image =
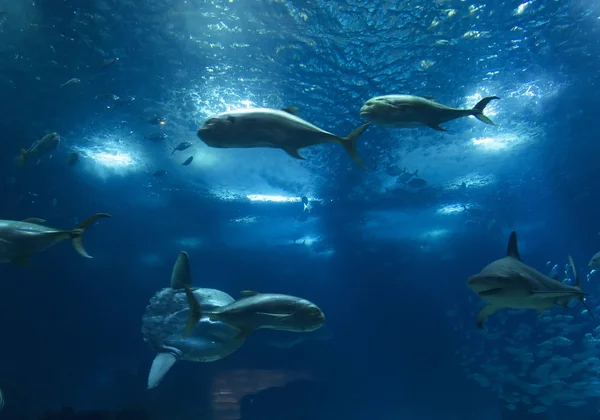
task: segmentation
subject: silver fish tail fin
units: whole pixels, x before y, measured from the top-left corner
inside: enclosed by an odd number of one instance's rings
[[[78,253],[84,257],[88,258],[92,258],[84,249],[82,240],[84,232],[98,220],[102,218],[109,218],[113,216],[103,213],[98,213],[88,218],[81,223],[74,229],[70,233],[71,238],[73,246]]]
[[[202,312],[201,307],[196,297],[190,287],[186,284],[182,284],[185,291],[189,306],[189,311],[188,320],[184,331],[181,338],[184,338],[188,336],[202,317]]]
[[[476,117],[479,120],[487,124],[492,125],[497,125],[493,121],[483,114],[485,107],[493,100],[501,99],[496,96],[492,96],[484,98],[477,103],[472,109],[472,115]]]
[[[356,142],[358,138],[368,127],[372,123],[367,123],[353,130],[347,137],[341,139],[341,143],[347,152],[357,165],[361,167],[366,168],[366,166],[360,158],[356,149]]]
[[[25,160],[28,153],[26,149],[21,148],[19,154],[18,163],[19,167],[23,165]]]

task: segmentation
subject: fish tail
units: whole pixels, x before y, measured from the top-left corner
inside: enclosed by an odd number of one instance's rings
[[[342,139],[341,143],[345,150],[359,167],[367,168],[360,158],[356,149],[356,142],[358,138],[368,127],[372,123],[367,123],[353,130],[349,135]]]
[[[102,218],[109,218],[113,216],[105,213],[98,213],[92,216],[91,216],[78,225],[77,227],[70,231],[70,237],[71,237],[73,246],[77,252],[81,255],[86,258],[92,258],[86,251],[83,246],[83,242],[82,241],[84,232],[98,220]]]
[[[496,96],[494,96],[484,98],[477,103],[471,110],[473,115],[479,120],[487,124],[492,125],[497,125],[493,121],[483,114],[485,108],[492,100],[501,99]]]
[[[20,150],[20,154],[18,160],[18,165],[21,166],[23,165],[25,160],[28,153],[26,149],[21,148]]]
[[[187,337],[192,331],[203,315],[200,305],[196,297],[191,289],[187,284],[181,283],[185,291],[189,307],[189,311],[188,318],[184,332],[182,334],[182,338]]]

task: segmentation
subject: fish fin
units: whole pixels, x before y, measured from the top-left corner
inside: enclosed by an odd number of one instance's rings
[[[291,157],[302,160],[306,160],[305,158],[300,155],[297,149],[291,148],[284,148],[283,150],[291,156]]]
[[[522,261],[519,253],[518,246],[517,236],[515,231],[512,231],[510,235],[508,244],[507,249],[507,256],[514,258],[515,258],[520,261]]]
[[[579,287],[580,281],[580,277],[577,270],[572,257],[570,254],[568,257],[569,263],[575,277],[575,284],[574,282],[575,287]]]
[[[548,291],[532,290],[531,293],[533,294],[540,295],[544,295],[544,297],[553,298],[557,298],[569,296],[587,296],[585,295],[587,294],[580,290],[578,291],[573,290],[555,291]]]
[[[353,160],[358,166],[364,168],[368,168],[362,161],[356,149],[356,141],[360,136],[372,123],[366,123],[357,128],[344,138],[341,139],[341,143],[342,145]]]
[[[422,96],[422,98],[429,100],[431,100],[435,99],[435,96],[427,95],[426,96]]]
[[[0,237],[0,241],[1,243],[10,244],[8,245],[12,244],[11,242],[5,239],[1,238]]]
[[[147,389],[151,389],[157,387],[170,369],[175,363],[178,359],[173,353],[167,352],[162,353],[158,353],[154,359],[150,370],[148,378]]]
[[[488,305],[482,309],[478,314],[476,320],[477,318],[477,324],[480,329],[483,329],[483,321],[488,317],[494,314],[502,308],[496,306]]]
[[[483,114],[484,108],[493,100],[497,100],[501,98],[494,96],[484,98],[477,103],[472,109],[473,115],[479,120],[487,124],[492,125],[497,125],[493,121]]]
[[[580,299],[580,300],[587,310],[590,315],[591,318],[594,319],[595,319],[595,317],[593,313],[587,304],[587,302],[585,300],[585,296],[581,296]]]
[[[240,330],[239,334],[234,337],[234,339],[244,339],[250,334],[253,332],[253,329],[243,328],[235,327],[238,328]]]
[[[25,160],[28,153],[26,149],[21,148],[19,154],[18,162],[18,166],[22,166],[23,165]]]
[[[550,303],[543,305],[536,308],[536,314],[538,315],[550,309],[554,306],[554,303]]]
[[[188,302],[189,308],[189,313],[188,318],[184,332],[182,334],[182,338],[186,337],[190,334],[197,324],[203,315],[200,304],[197,299],[195,295],[189,286],[183,285]]]
[[[491,289],[479,292],[478,294],[480,297],[493,296],[500,294],[501,291],[505,289],[502,288],[493,288],[495,289]]]
[[[21,266],[26,267],[33,267],[34,264],[32,263],[28,260],[28,256],[19,256],[12,259],[12,262]]]
[[[105,213],[98,213],[82,221],[77,227],[69,232],[71,237],[73,246],[77,252],[81,255],[86,258],[92,258],[86,251],[83,246],[82,237],[83,239],[83,233],[98,220],[102,218],[109,218],[113,216]]]
[[[171,288],[176,290],[178,289],[182,289],[186,286],[191,287],[192,283],[190,271],[189,261],[189,257],[187,252],[181,251],[173,267],[171,277]]]
[[[33,223],[42,224],[46,222],[46,220],[39,218],[25,218],[27,219],[23,219],[22,222]]]
[[[292,115],[296,115],[298,111],[298,108],[296,107],[284,107],[286,108],[282,108],[281,110]]]
[[[448,131],[448,130],[442,127],[438,124],[433,124],[434,123],[430,124],[425,124],[428,126],[433,129],[437,131]]]
[[[244,290],[240,291],[240,294],[246,297],[254,296],[259,294],[260,293],[250,290]]]

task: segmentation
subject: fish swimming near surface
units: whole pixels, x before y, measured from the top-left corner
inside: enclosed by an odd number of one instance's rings
[[[365,167],[356,151],[356,141],[371,123],[365,124],[357,128],[345,137],[340,137],[324,130],[296,116],[297,108],[287,108],[280,110],[265,108],[251,108],[225,112],[207,119],[197,132],[198,137],[208,146],[216,148],[254,148],[259,147],[278,148],[283,150],[294,158],[304,160],[297,150],[324,143],[337,143],[342,145],[346,151],[358,166]]]
[[[76,152],[71,152],[68,156],[66,163],[66,166],[69,167],[75,166],[79,161],[79,154]]]
[[[483,114],[484,108],[493,100],[500,99],[496,96],[487,97],[480,100],[472,109],[461,109],[449,107],[435,102],[424,97],[409,95],[386,95],[372,98],[365,102],[360,111],[360,115],[368,121],[380,126],[404,128],[426,126],[439,131],[448,131],[439,125],[461,117],[472,116],[487,124],[495,125],[488,117]]]
[[[488,304],[477,314],[477,323],[479,328],[483,328],[483,321],[491,315],[502,309],[535,309],[537,315],[555,306],[566,307],[574,300],[580,300],[586,307],[591,316],[593,316],[584,299],[587,295],[580,287],[580,279],[571,257],[569,256],[570,263],[575,276],[575,286],[568,285],[546,276],[533,268],[523,263],[519,253],[516,232],[512,231],[507,248],[507,256],[492,262],[477,274],[470,277],[467,281],[467,286]]]
[[[54,151],[58,146],[60,142],[60,136],[57,132],[53,132],[46,135],[32,144],[29,149],[21,149],[19,158],[18,162],[19,166],[22,166],[26,158],[31,157],[36,157],[39,159],[48,154]]]
[[[36,218],[29,218],[22,221],[4,220],[0,220],[0,263],[12,262],[25,266],[32,266],[28,259],[30,256],[46,249],[65,239],[71,239],[73,246],[78,253],[84,257],[88,258],[92,258],[86,251],[83,246],[82,238],[85,231],[97,221],[102,218],[107,218],[112,217],[108,214],[102,213],[98,213],[85,220],[72,230],[59,230],[41,225],[46,221]]]
[[[74,84],[78,84],[82,82],[81,81],[79,78],[74,78],[70,79],[66,82],[61,85],[60,88],[62,88],[68,85]]]
[[[301,298],[279,294],[264,294],[251,291],[241,291],[244,297],[228,305],[212,311],[202,311],[201,306],[190,290],[186,287],[186,293],[190,308],[188,322],[182,337],[187,336],[194,328],[197,322],[204,316],[226,323],[240,330],[238,338],[244,338],[256,329],[265,328],[279,330],[301,332],[309,332],[320,328],[325,323],[325,317],[321,309],[313,303]]]
[[[182,164],[182,166],[188,166],[193,160],[193,156],[191,156],[187,158]]]

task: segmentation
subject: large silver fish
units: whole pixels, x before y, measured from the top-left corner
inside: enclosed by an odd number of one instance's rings
[[[488,304],[477,315],[477,323],[479,328],[483,328],[483,320],[501,309],[535,309],[537,314],[541,313],[555,306],[566,307],[574,300],[580,300],[586,307],[591,316],[593,316],[584,299],[587,294],[580,289],[580,279],[571,257],[569,256],[570,263],[576,278],[574,287],[544,275],[538,271],[522,262],[519,253],[516,232],[513,231],[510,236],[506,257],[494,261],[481,270],[481,272],[470,277],[467,282],[468,287]]]
[[[360,114],[368,121],[384,127],[398,127],[402,128],[426,126],[439,131],[448,131],[439,125],[458,118],[472,115],[486,124],[495,125],[490,119],[483,114],[483,110],[491,101],[500,98],[493,96],[484,98],[471,109],[461,109],[449,107],[435,102],[426,98],[412,95],[389,95],[371,98],[360,108]]]
[[[304,159],[297,150],[307,147],[329,142],[341,144],[350,156],[358,166],[364,167],[356,149],[356,140],[371,123],[364,124],[353,131],[346,137],[340,137],[324,130],[296,116],[296,108],[287,108],[283,110],[278,110],[266,108],[251,108],[225,112],[217,115],[206,120],[197,133],[198,137],[208,146],[216,148],[247,148],[264,147],[281,149],[296,159]]]
[[[39,159],[55,150],[58,146],[60,142],[60,136],[57,132],[53,132],[46,135],[41,139],[36,141],[31,145],[29,149],[21,149],[18,163],[20,167],[24,162],[27,157],[36,157]]]
[[[65,239],[71,239],[75,250],[81,255],[87,258],[92,258],[84,249],[82,241],[83,233],[99,219],[111,217],[110,215],[103,213],[99,213],[90,217],[71,230],[59,230],[41,225],[45,222],[43,219],[31,218],[22,221],[4,220],[0,220],[0,263],[13,262],[22,265],[27,266],[31,265],[28,259],[30,256],[44,250]]]
[[[241,291],[245,297],[226,306],[213,310],[203,311],[200,304],[187,287],[186,292],[190,307],[189,318],[184,335],[188,334],[194,327],[199,319],[205,316],[231,325],[240,330],[240,337],[244,337],[257,329],[264,328],[287,331],[304,332],[310,332],[322,327],[325,321],[325,317],[321,309],[316,305],[302,298],[279,294],[263,294],[250,291]]]
[[[240,330],[223,322],[205,317],[200,320],[186,337],[181,336],[188,319],[189,306],[186,295],[183,291],[184,287],[191,288],[192,284],[188,253],[181,252],[172,270],[170,287],[162,289],[153,296],[144,314],[142,330],[144,339],[157,354],[152,364],[148,378],[148,389],[158,386],[172,366],[179,360],[185,360],[197,362],[210,362],[218,360],[227,356],[235,351],[245,342],[245,338],[235,338],[240,334]],[[195,288],[192,293],[201,305],[208,310],[215,310],[220,307],[228,305],[234,302],[234,298],[223,292],[215,289],[201,288]]]

